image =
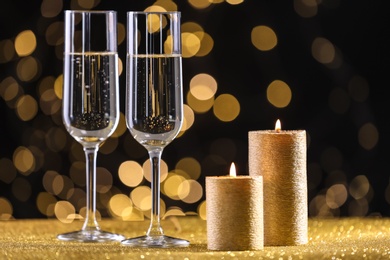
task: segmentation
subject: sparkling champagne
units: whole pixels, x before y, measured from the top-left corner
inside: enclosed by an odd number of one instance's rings
[[[133,90],[128,94],[127,111],[127,121],[129,129],[136,140],[140,143],[146,146],[164,146],[170,143],[176,137],[180,130],[183,118],[182,111],[182,91],[177,91],[182,87],[181,76],[181,57],[177,55],[128,55],[127,60],[128,67],[127,84],[132,84],[133,88],[127,87]]]
[[[117,53],[87,53],[81,54],[75,53],[65,55],[64,70],[64,104],[68,104],[68,107],[64,109],[64,122],[70,134],[78,141],[82,143],[95,143],[103,141],[113,133],[118,123],[117,111],[115,102],[117,93],[115,92],[117,81]]]

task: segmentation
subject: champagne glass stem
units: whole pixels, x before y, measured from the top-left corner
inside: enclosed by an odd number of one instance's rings
[[[152,202],[151,213],[151,219],[149,228],[147,232],[147,236],[160,236],[164,235],[162,227],[161,228],[160,217],[160,165],[161,157],[163,149],[159,147],[159,149],[150,150],[149,153],[151,165],[151,172],[152,176],[151,187],[151,198]]]
[[[93,146],[91,147],[84,147],[85,154],[86,158],[86,208],[87,208],[86,212],[86,216],[84,224],[81,230],[101,230],[96,219],[96,159],[98,150],[98,146]]]

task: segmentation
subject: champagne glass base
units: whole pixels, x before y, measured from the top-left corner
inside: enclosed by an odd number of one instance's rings
[[[121,243],[126,246],[135,247],[142,247],[147,248],[145,247],[163,248],[184,247],[186,247],[190,245],[189,241],[183,239],[175,238],[163,235],[161,236],[144,236],[123,240]]]
[[[82,230],[78,231],[72,232],[58,235],[57,238],[60,240],[66,241],[85,242],[106,242],[121,241],[126,238],[125,237],[121,235],[104,231],[98,230]]]

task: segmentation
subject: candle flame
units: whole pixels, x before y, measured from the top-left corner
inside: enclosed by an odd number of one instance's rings
[[[232,163],[230,169],[230,177],[236,177],[236,170],[235,165],[236,164]]]
[[[276,132],[280,132],[281,130],[281,123],[279,119],[276,121],[275,128],[275,130]]]

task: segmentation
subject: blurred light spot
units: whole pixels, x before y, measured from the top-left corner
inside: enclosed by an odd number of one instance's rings
[[[190,91],[193,97],[194,97],[199,100],[209,100],[209,99],[213,98],[217,91],[218,86],[216,81],[211,75],[203,73],[195,75],[191,80],[190,83]]]
[[[179,185],[178,190],[178,197],[183,201],[186,203],[191,204],[197,202],[202,198],[203,194],[203,189],[201,185],[197,181],[193,180],[185,180]]]
[[[142,182],[143,178],[143,169],[139,163],[135,161],[126,161],[121,163],[118,170],[119,178],[124,185],[131,187],[135,187],[139,185]]]
[[[240,105],[238,101],[233,95],[227,94],[222,94],[216,98],[214,103],[213,110],[215,116],[220,120],[224,122],[228,122],[232,121],[237,118],[240,112]]]
[[[28,56],[21,59],[18,63],[16,69],[17,74],[19,79],[26,82],[31,81],[38,76],[40,68],[39,67],[40,65],[37,59],[33,58],[35,57]]]
[[[70,188],[67,193],[66,199],[73,205],[74,205],[79,212],[81,215],[82,213],[82,211],[86,204],[86,195],[85,190],[83,190],[79,188]]]
[[[209,0],[188,0],[188,3],[192,6],[197,9],[204,9],[210,6],[211,5],[211,1]]]
[[[12,218],[13,210],[12,204],[5,198],[4,197],[0,197],[0,220],[8,220]]]
[[[163,7],[158,5],[153,5],[148,7],[143,11],[146,12],[164,12],[168,11]]]
[[[162,192],[170,198],[174,200],[180,200],[179,194],[180,192],[185,193],[185,192],[189,193],[189,187],[187,187],[188,189],[183,191],[184,187],[180,187],[180,186],[186,179],[181,175],[177,174],[174,172],[171,173],[169,173],[167,178],[164,182],[162,186]]]
[[[368,193],[370,188],[370,184],[366,176],[364,175],[358,175],[352,180],[349,186],[349,192],[352,197],[357,200],[364,198]]]
[[[12,41],[7,39],[8,40],[0,40],[0,63],[5,63],[10,61],[13,59],[15,52],[14,45]]]
[[[117,28],[118,26],[117,31],[117,44],[120,45],[126,38],[126,28],[124,24],[119,22],[118,21]]]
[[[70,202],[66,201],[59,201],[55,204],[54,211],[55,215],[57,219],[63,223],[69,223],[73,222],[75,214],[75,209],[73,205]]]
[[[119,56],[118,58],[118,75],[120,76],[122,74],[123,70],[123,63],[121,58]]]
[[[177,6],[175,2],[171,0],[158,0],[152,4],[154,5],[152,6],[158,6],[163,8],[164,10],[169,11],[177,11]]]
[[[183,124],[181,129],[182,133],[183,131],[187,131],[193,124],[195,120],[195,116],[193,111],[189,106],[184,104],[183,107],[183,111],[184,117]]]
[[[112,135],[112,137],[119,137],[123,135],[123,134],[127,132],[127,128],[126,124],[125,115],[122,113],[124,112],[120,112],[120,117],[118,125],[115,131]]]
[[[150,33],[154,33],[163,28],[161,28],[162,25],[164,28],[163,22],[160,18],[160,15],[151,13],[152,14],[148,14],[147,18],[147,22],[148,26],[147,28],[149,32]],[[161,26],[160,25],[161,23]]]
[[[149,187],[145,186],[140,186],[138,187],[137,187],[131,192],[130,197],[132,200],[134,205],[138,208],[143,211],[150,210],[151,208],[151,190]]]
[[[39,96],[43,94],[43,93],[49,89],[52,89],[55,83],[56,78],[53,76],[44,76],[39,80],[38,87],[38,92]]]
[[[46,144],[49,149],[54,152],[59,152],[65,148],[67,139],[67,133],[62,128],[58,127],[51,127],[47,132],[45,136],[45,138]]]
[[[200,39],[194,34],[192,33],[185,32],[181,34],[182,40],[182,56],[183,58],[187,58],[192,57],[196,55],[200,49],[201,43]]]
[[[110,171],[107,169],[103,167],[97,167],[96,170],[97,173],[96,178],[96,189],[98,193],[104,193],[108,192],[111,188],[113,184],[113,177]]]
[[[329,208],[333,209],[341,207],[346,201],[348,196],[348,193],[346,187],[342,184],[335,184],[328,189],[326,193],[326,202]]]
[[[331,92],[329,96],[329,106],[332,110],[333,111],[338,114],[343,114],[347,112],[349,108],[350,104],[350,100],[347,94],[344,89],[340,88],[334,88]]]
[[[21,87],[14,78],[10,77],[6,77],[1,83],[0,88],[1,86],[0,93],[1,95],[5,101],[6,101],[9,108],[15,108],[16,106],[16,102],[20,96],[24,93],[22,88]]]
[[[214,103],[214,97],[211,98],[207,100],[200,100],[193,96],[191,92],[192,91],[188,91],[187,96],[187,104],[192,108],[195,113],[205,113],[211,109],[213,107]]]
[[[20,178],[16,178],[12,183],[12,188],[11,186],[13,196],[19,200],[19,201],[26,202],[30,197],[32,193],[32,189],[31,185],[26,179],[19,177]]]
[[[173,216],[186,216],[186,214],[181,210],[183,209],[177,208],[171,208],[164,214],[163,219]]]
[[[204,220],[208,219],[207,218],[206,205],[207,202],[205,201],[207,200],[203,201],[199,204],[198,209],[197,211],[200,218]]]
[[[348,211],[348,215],[351,216],[355,216],[360,217],[364,216],[368,213],[369,207],[368,202],[365,198],[361,198],[363,199],[355,200],[351,201],[349,204]]]
[[[119,142],[119,139],[117,138],[107,138],[100,147],[99,150],[100,153],[105,154],[110,154],[114,152],[118,146]]]
[[[327,204],[325,195],[321,194],[319,194],[312,199],[309,204],[309,215],[315,217],[313,216],[322,217],[332,217],[334,216]]]
[[[373,149],[377,144],[379,139],[379,134],[377,129],[375,125],[371,123],[365,123],[359,130],[358,135],[358,139],[359,143],[364,149],[369,150]]]
[[[336,51],[334,46],[331,42],[324,38],[318,37],[313,41],[312,46],[312,54],[315,59],[319,62],[324,64],[328,64],[333,62],[335,58],[336,54]]]
[[[151,167],[150,158],[143,163],[143,172],[144,176],[147,181],[151,182]],[[163,160],[161,160],[160,165],[160,182],[163,182],[166,178],[168,174],[168,167],[165,161]]]
[[[367,100],[369,96],[369,85],[366,79],[360,76],[355,75],[357,76],[352,77],[349,82],[348,84],[348,88],[349,94],[351,98],[358,102],[363,102]]]
[[[201,173],[201,166],[199,162],[195,159],[191,157],[186,157],[184,158],[183,158],[177,162],[175,168],[179,170],[183,171],[187,173],[191,179],[196,180],[200,177]]]
[[[54,92],[56,95],[58,99],[62,99],[63,92],[62,94],[63,88],[63,74],[59,75],[55,80],[54,85]]]
[[[40,192],[37,197],[36,202],[37,207],[40,212],[41,213],[46,216],[50,217],[54,216],[54,208],[57,201],[57,199],[52,195],[46,192]]]
[[[43,0],[41,4],[41,13],[43,17],[47,18],[51,18],[55,17],[61,13],[63,7],[63,3],[62,0]]]
[[[38,111],[38,105],[36,101],[32,96],[28,95],[23,95],[25,96],[20,97],[17,102],[16,113],[21,120],[24,121],[28,121],[34,118],[36,115]]]
[[[21,147],[16,148],[13,154],[13,162],[17,170],[23,174],[24,175],[29,175],[33,170],[35,166],[35,160],[33,155],[29,149],[25,147],[19,146]]]
[[[283,108],[287,106],[288,106],[291,101],[292,97],[292,93],[290,88],[284,81],[278,80],[273,80],[267,88],[267,98],[269,102],[273,105],[278,108]]]
[[[82,187],[85,186],[86,182],[86,170],[85,163],[80,161],[73,162],[70,168],[69,175],[72,181],[77,185]]]
[[[343,163],[343,156],[339,150],[334,147],[330,147],[323,151],[323,152],[320,159],[322,168],[327,172],[332,172],[330,171],[341,169],[341,167]]]
[[[200,47],[198,51],[195,56],[199,57],[203,57],[209,54],[213,48],[214,44],[214,40],[213,39],[208,33],[202,32],[194,32],[194,36],[195,34],[200,40]]]
[[[258,49],[262,51],[268,51],[274,48],[277,44],[277,37],[275,33],[271,28],[267,26],[261,25],[262,26],[257,26],[252,29],[251,34],[251,41],[254,46]]]
[[[61,108],[62,104],[60,99],[58,99],[53,89],[47,89],[40,97],[40,99],[39,104],[42,111],[45,115],[52,115],[58,112]]]
[[[17,172],[15,167],[11,160],[7,158],[0,158],[0,181],[5,182],[3,183],[9,184],[16,178]]]
[[[51,194],[55,194],[53,187],[53,184],[56,177],[60,175],[55,171],[49,170],[48,172],[47,170],[43,176],[42,181],[44,187],[47,192]]]
[[[64,23],[62,22],[55,22],[51,24],[50,24],[46,30],[45,36],[47,44],[51,46],[58,46],[64,43]]]
[[[133,204],[129,197],[123,194],[117,194],[113,196],[112,196],[109,202],[109,207],[110,211],[115,215],[113,216],[120,218],[124,220],[128,220],[131,216],[133,209]]]
[[[317,0],[294,0],[294,9],[297,14],[304,18],[314,17],[317,13],[318,11],[318,7]]]
[[[226,0],[226,2],[232,5],[236,5],[240,4],[244,2],[244,0]]]
[[[21,32],[16,36],[15,41],[15,49],[18,55],[22,57],[27,56],[34,52],[35,49],[37,44],[35,34],[30,30],[26,30]]]
[[[85,9],[92,9],[95,5],[95,0],[77,0],[78,5],[82,8]]]

